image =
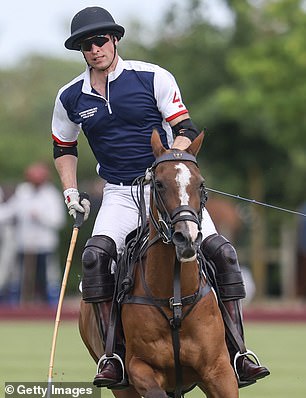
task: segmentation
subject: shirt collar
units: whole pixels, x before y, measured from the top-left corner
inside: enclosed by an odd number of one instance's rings
[[[123,72],[124,68],[124,62],[122,58],[118,56],[118,61],[115,70],[109,73],[108,78],[109,82],[116,80],[121,74]],[[90,71],[91,67],[87,65],[86,69],[84,73],[84,79],[83,83],[82,90],[84,93],[93,94],[91,85],[90,80]]]

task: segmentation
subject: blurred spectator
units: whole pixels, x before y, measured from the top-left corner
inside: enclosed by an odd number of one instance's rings
[[[8,282],[10,280],[13,267],[16,262],[16,254],[15,235],[15,231],[14,224],[13,220],[0,220],[0,302],[3,301],[5,294]],[[0,186],[0,206],[4,202],[5,198],[5,193]]]
[[[298,221],[297,242],[297,296],[304,298],[306,297],[306,218],[301,216]],[[301,213],[306,214],[306,201],[299,210]]]
[[[50,181],[50,172],[48,166],[43,163],[36,163],[29,166],[25,171],[25,181],[18,185],[13,195],[4,203],[0,204],[0,223],[14,221],[15,227],[14,239],[18,256],[18,264],[11,273],[11,278],[7,286],[7,300],[11,303],[24,303],[42,301],[52,305],[57,303],[60,286],[60,269],[57,254],[59,239],[59,230],[63,227],[66,215],[62,195]]]

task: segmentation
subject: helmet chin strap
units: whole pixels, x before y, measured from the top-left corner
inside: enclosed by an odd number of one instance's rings
[[[114,53],[113,58],[109,66],[110,67],[113,63],[114,62],[117,50],[117,47],[115,42],[116,40],[114,35],[111,36],[112,38]]]

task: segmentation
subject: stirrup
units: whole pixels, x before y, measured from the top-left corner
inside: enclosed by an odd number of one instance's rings
[[[120,364],[122,369],[122,378],[120,382],[107,386],[107,388],[112,389],[122,389],[127,388],[129,384],[126,375],[125,371],[125,367],[122,359],[118,354],[114,353],[110,356],[108,356],[105,354],[101,357],[97,364],[97,373],[100,373],[101,369],[101,363],[103,367],[103,363],[110,359],[114,359],[118,361],[119,361]]]
[[[255,359],[255,363],[259,366],[261,366],[261,364],[258,358],[254,352],[248,349],[243,353],[237,352],[234,358],[233,363],[234,370],[239,383],[241,383],[242,384],[246,382],[240,380],[240,377],[237,370],[237,362],[238,358],[246,356],[250,356],[254,358]]]

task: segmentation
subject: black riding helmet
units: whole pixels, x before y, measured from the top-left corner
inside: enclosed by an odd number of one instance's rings
[[[125,32],[125,28],[117,24],[116,24],[112,16],[108,11],[103,8],[94,6],[95,7],[88,7],[78,12],[73,18],[71,24],[71,35],[65,42],[65,48],[72,50],[80,50],[80,43],[81,39],[88,37],[88,35],[93,34],[108,34],[106,33],[112,34],[120,40],[123,36]]]

